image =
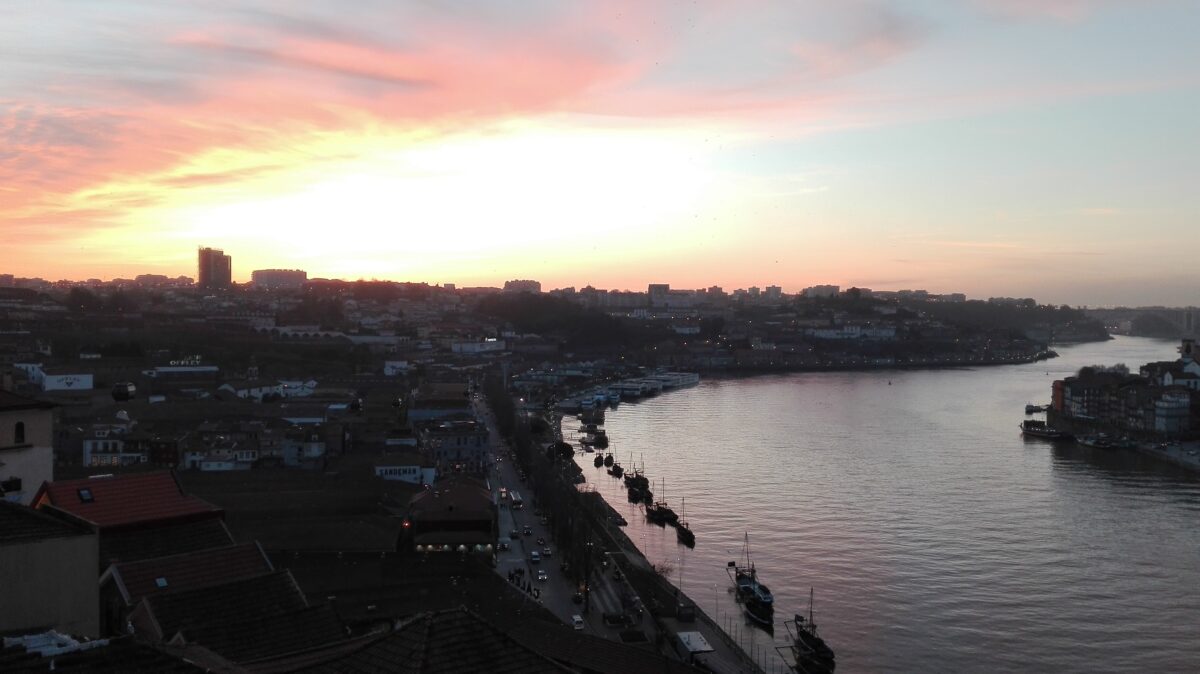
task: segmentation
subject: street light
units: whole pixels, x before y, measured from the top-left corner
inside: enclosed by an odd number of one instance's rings
[[[590,609],[590,572],[592,557],[593,544],[590,540],[586,543],[584,585],[584,610],[586,614]]]

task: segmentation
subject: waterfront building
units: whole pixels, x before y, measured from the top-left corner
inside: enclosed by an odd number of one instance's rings
[[[212,290],[224,290],[232,287],[232,268],[231,257],[224,254],[223,250],[203,247],[198,250],[198,285],[201,289]]]

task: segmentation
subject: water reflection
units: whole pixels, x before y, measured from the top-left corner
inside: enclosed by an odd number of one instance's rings
[[[1173,357],[1174,343],[1120,338],[1113,342],[1058,349],[1063,357],[1048,363],[980,369],[870,373],[818,373],[716,381],[609,411],[607,427],[613,450],[625,461],[630,453],[644,463],[658,497],[663,477],[673,508],[686,495],[688,518],[698,540],[694,551],[678,545],[674,531],[646,523],[641,506],[628,503],[622,483],[593,467],[590,454],[580,457],[585,476],[629,522],[627,532],[652,560],[672,566],[671,576],[708,613],[771,663],[777,663],[768,634],[747,627],[729,590],[724,564],[740,555],[743,536],[749,530],[755,563],[776,597],[777,637],[784,634],[779,622],[808,607],[809,587],[816,587],[818,623],[844,671],[991,671],[1123,669],[1183,670],[1200,661],[1200,646],[1191,633],[1200,620],[1200,533],[1195,525],[1200,479],[1152,457],[1026,440],[1016,431],[1026,404],[1048,401],[1050,382],[1091,363],[1137,363]]]

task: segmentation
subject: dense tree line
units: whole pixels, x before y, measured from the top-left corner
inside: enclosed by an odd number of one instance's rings
[[[480,301],[477,308],[481,313],[495,317],[510,323],[516,331],[558,337],[571,346],[614,346],[627,345],[634,341],[630,330],[621,320],[598,310],[588,308],[562,298],[526,293],[504,293],[487,296]]]

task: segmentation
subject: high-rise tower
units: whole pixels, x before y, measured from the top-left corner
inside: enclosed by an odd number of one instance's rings
[[[222,250],[204,247],[200,247],[198,258],[198,284],[200,288],[213,290],[228,289],[232,286],[232,268],[231,257],[224,254]]]

